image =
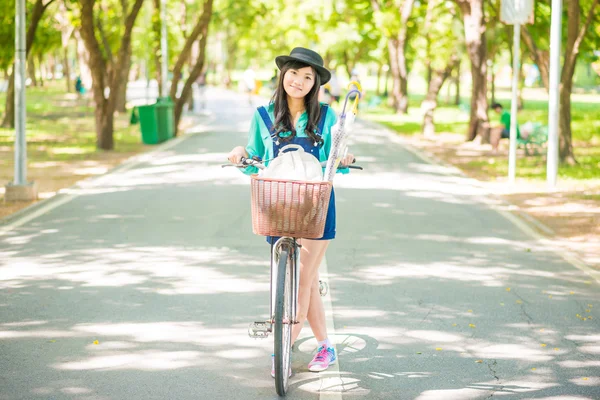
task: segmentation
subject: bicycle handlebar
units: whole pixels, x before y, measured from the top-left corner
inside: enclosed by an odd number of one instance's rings
[[[221,165],[222,168],[227,167],[234,166],[238,168],[245,168],[249,166],[255,166],[260,169],[265,169],[264,163],[259,157],[255,156],[252,158],[248,158],[242,157],[240,164],[225,164]],[[352,169],[363,170],[362,166],[354,165],[349,165],[345,167],[340,164],[337,169],[342,169],[347,168]],[[327,163],[326,161],[320,163],[322,167],[326,167]],[[353,163],[357,160],[354,159],[352,163]]]

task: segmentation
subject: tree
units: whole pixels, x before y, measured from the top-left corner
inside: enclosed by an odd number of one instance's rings
[[[36,1],[30,14],[30,19],[28,22],[28,26],[26,34],[26,58],[29,56],[30,50],[34,42],[37,28],[46,10],[55,0],[48,0],[44,5],[44,0],[36,0]],[[1,127],[14,128],[15,125],[14,116],[15,111],[14,106],[14,69],[11,73],[9,80],[9,85],[7,91],[5,114]],[[13,39],[12,43],[14,43],[14,28],[13,31]]]
[[[393,81],[393,88],[392,93],[393,105],[397,113],[405,114],[408,110],[408,72],[406,51],[409,39],[409,22],[415,1],[413,0],[403,0],[401,4],[397,6],[397,3],[389,4],[389,2],[384,0],[372,0],[372,4],[378,16],[379,21],[388,39],[388,48],[390,59],[390,63]]]
[[[187,38],[183,48],[173,68],[173,77],[170,90],[170,97],[175,101],[174,110],[175,129],[176,135],[179,121],[183,112],[183,108],[188,99],[191,94],[193,84],[203,71],[205,60],[206,47],[208,36],[208,32],[212,14],[213,0],[205,0],[202,14],[200,15],[194,28]],[[190,71],[179,97],[177,97],[178,84],[182,75],[182,69],[191,56],[193,43],[199,38],[199,54],[193,67]]]
[[[98,149],[111,150],[115,147],[113,135],[114,127],[114,114],[120,87],[127,82],[127,71],[125,67],[131,50],[131,35],[133,27],[144,0],[136,0],[125,20],[124,30],[117,56],[110,71],[107,68],[107,57],[103,51],[96,35],[99,34],[97,21],[94,17],[94,7],[97,0],[81,0],[81,25],[80,32],[89,54],[89,64],[92,74],[93,84],[92,88],[94,101],[96,106],[95,112],[97,143]],[[110,89],[107,97],[105,94],[106,88]],[[123,12],[128,13],[124,8]]]
[[[564,55],[559,91],[560,91],[560,108],[559,113],[560,117],[559,136],[559,157],[561,162],[574,165],[577,161],[574,156],[573,150],[571,124],[571,95],[573,87],[573,79],[576,63],[582,48],[585,44],[586,39],[597,35],[589,29],[593,21],[598,18],[600,0],[572,0],[566,3],[566,35]],[[525,26],[524,32],[525,42],[539,67],[545,87],[549,91],[549,59],[547,50],[541,50],[546,43],[537,43],[533,36]],[[549,4],[537,1],[536,12],[536,23],[539,18],[548,18],[550,14]],[[581,4],[587,5],[587,11]]]
[[[420,58],[423,59],[426,68],[427,94],[421,105],[421,109],[424,115],[422,126],[422,132],[425,137],[431,137],[435,134],[434,115],[440,90],[444,83],[458,65],[460,61],[460,53],[463,47],[458,45],[460,43],[459,36],[461,32],[457,24],[458,20],[456,14],[455,5],[438,0],[429,0],[423,25],[423,31],[420,37],[425,42],[424,46],[420,46],[423,50]],[[415,45],[420,44],[420,40],[415,40]]]
[[[65,78],[67,92],[72,92],[70,65],[68,54],[68,44],[70,39],[73,34],[75,28],[70,19],[70,14],[64,1],[59,2],[59,11],[55,14],[56,26],[60,32],[63,61],[63,70]]]
[[[485,33],[486,29],[484,15],[484,4],[483,0],[455,0],[462,12],[464,25],[465,39],[467,50],[471,64],[472,84],[470,115],[470,120],[467,135],[467,140],[472,142],[478,134],[482,135],[486,132],[489,132],[489,121],[487,111],[488,107],[487,92],[487,49]]]

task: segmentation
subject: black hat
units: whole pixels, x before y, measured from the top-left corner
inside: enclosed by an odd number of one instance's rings
[[[280,70],[284,64],[289,61],[299,61],[315,68],[321,80],[321,85],[323,85],[329,81],[331,77],[331,73],[324,66],[324,62],[322,58],[319,54],[312,50],[300,47],[296,47],[291,52],[289,56],[280,56],[276,57],[275,62]]]

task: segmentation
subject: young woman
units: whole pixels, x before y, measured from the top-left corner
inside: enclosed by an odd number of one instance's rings
[[[257,156],[264,160],[270,160],[276,157],[282,147],[288,144],[298,144],[320,161],[326,161],[331,147],[331,128],[336,122],[335,112],[325,105],[319,103],[318,98],[320,86],[328,82],[331,76],[330,72],[325,68],[322,57],[312,50],[298,47],[293,49],[289,56],[279,56],[275,60],[281,74],[273,97],[267,107],[261,107],[255,112],[250,128],[248,145],[235,147],[228,155],[229,162],[240,163],[242,157],[248,158]],[[308,320],[313,333],[318,342],[318,351],[308,366],[309,370],[314,372],[323,371],[336,362],[336,354],[327,334],[324,309],[319,290],[318,269],[325,254],[330,241],[335,237],[335,198],[332,192],[323,238],[317,239],[301,239],[300,268],[297,321],[292,330],[292,345],[298,337],[305,321]],[[341,162],[342,166],[348,166],[355,158],[349,153]],[[249,167],[244,171],[249,174],[258,172],[255,167]],[[274,238],[266,238],[271,244]],[[274,367],[270,373],[274,377]]]

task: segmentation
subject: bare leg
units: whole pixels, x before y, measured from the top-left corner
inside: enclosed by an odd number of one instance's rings
[[[318,280],[318,269],[329,244],[329,240],[312,240],[302,239],[301,243],[302,247],[300,255],[300,275],[298,297],[298,305],[296,319],[299,323],[294,325],[292,331],[292,345],[297,339],[308,316],[311,302],[311,290],[316,280]],[[317,323],[317,329],[325,331],[325,321],[323,313],[322,324]],[[318,283],[317,281],[316,295],[319,296],[318,291]]]
[[[323,303],[319,290],[319,279],[318,274],[316,275],[311,290],[310,304],[307,317],[312,331],[317,341],[324,341],[327,337],[325,314]]]
[[[502,127],[492,128],[490,135],[490,142],[492,146],[493,152],[497,152],[501,138],[502,132]]]

